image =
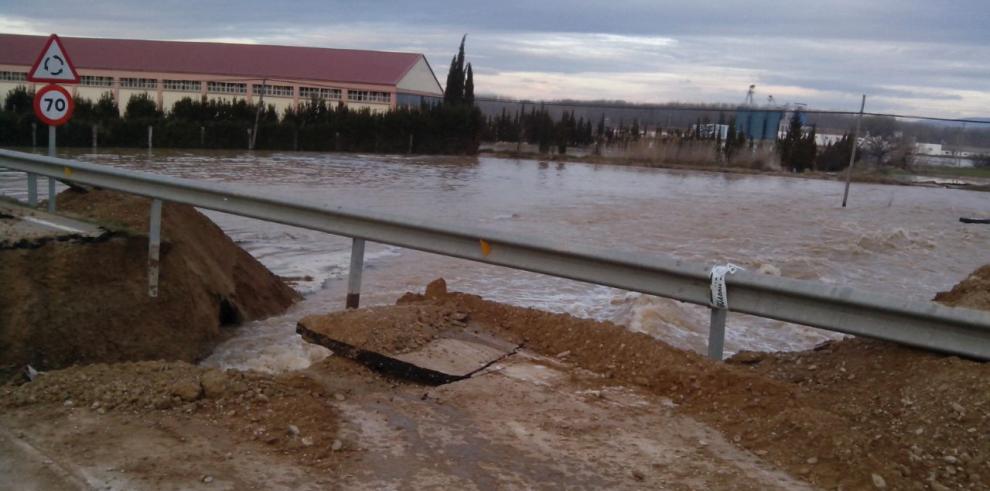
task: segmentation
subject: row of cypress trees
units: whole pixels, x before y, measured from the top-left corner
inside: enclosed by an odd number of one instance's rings
[[[82,147],[93,145],[95,134],[98,145],[116,147],[143,147],[147,145],[147,127],[153,127],[153,146],[160,148],[194,148],[247,149],[256,118],[259,126],[253,148],[261,150],[305,150],[402,153],[473,154],[478,151],[485,120],[474,104],[473,70],[469,62],[465,67],[464,37],[451,66],[443,103],[400,108],[384,113],[351,110],[341,104],[314,99],[285,111],[281,118],[272,105],[260,109],[242,99],[233,101],[184,98],[163,112],[147,94],[132,95],[122,113],[109,91],[94,101],[79,99],[72,119],[58,130],[58,145]],[[0,116],[0,146],[47,145],[47,132],[38,129],[32,107],[34,93],[23,86],[12,90],[5,99]]]

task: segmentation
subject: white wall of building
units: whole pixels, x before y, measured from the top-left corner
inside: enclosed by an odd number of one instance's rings
[[[443,91],[430,69],[424,57],[420,57],[419,61],[413,67],[397,84],[397,90],[443,96]]]

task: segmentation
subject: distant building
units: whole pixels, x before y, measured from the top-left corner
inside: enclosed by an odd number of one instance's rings
[[[728,134],[729,125],[725,124],[704,123],[692,125],[692,129],[695,135],[704,139],[719,139],[724,142],[727,138]]]
[[[821,146],[826,146],[835,144],[839,142],[843,139],[845,135],[841,134],[831,133],[816,133],[815,137],[816,145]]]
[[[740,107],[736,113],[736,124],[739,131],[745,134],[747,139],[753,141],[776,141],[778,137],[778,130],[784,115],[784,110],[770,108],[766,109],[745,107]]]
[[[930,143],[916,143],[913,156],[913,163],[920,165],[947,166],[958,167],[974,167],[979,159],[990,158],[990,148],[986,148]]]
[[[81,84],[67,86],[75,97],[96,101],[103,93],[110,92],[123,110],[132,95],[147,93],[166,111],[182,98],[243,99],[253,103],[263,96],[265,105],[274,105],[280,116],[287,109],[316,98],[358,110],[367,109],[373,112],[385,112],[400,106],[418,106],[423,102],[434,103],[442,99],[443,91],[423,54],[342,49],[218,43],[80,38],[62,38],[63,44],[81,76]],[[0,34],[0,104],[11,89],[23,84],[32,89],[35,84],[26,81],[26,74],[48,38],[41,36]]]

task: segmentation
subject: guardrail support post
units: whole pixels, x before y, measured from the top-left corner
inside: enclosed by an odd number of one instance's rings
[[[158,295],[160,247],[160,236],[162,205],[161,199],[153,199],[151,205],[149,227],[149,248],[148,275],[149,297],[156,298]]]
[[[33,207],[37,206],[37,175],[32,173],[27,173],[28,199],[28,205],[33,208]]]
[[[365,244],[365,240],[360,238],[354,238],[352,241],[352,248],[348,278],[348,287],[346,299],[346,308],[351,309],[355,309],[359,307],[364,258]]]
[[[709,358],[719,361],[723,360],[725,331],[725,327],[728,309],[711,308],[710,326],[708,346],[708,354]]]

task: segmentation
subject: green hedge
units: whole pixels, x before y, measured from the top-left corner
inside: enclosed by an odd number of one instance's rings
[[[402,108],[382,114],[373,114],[367,110],[352,111],[343,106],[329,107],[321,101],[313,100],[287,112],[279,119],[272,105],[260,112],[255,148],[261,150],[296,150],[401,153],[410,151],[410,135],[413,153],[454,154],[472,154],[477,152],[485,122],[479,108],[466,104],[426,106],[414,109]],[[231,102],[185,99],[177,102],[169,112],[163,113],[149,105],[146,97],[136,96],[129,101],[123,117],[110,96],[106,94],[95,103],[87,100],[76,101],[76,113],[70,122],[58,129],[58,146],[73,147],[91,146],[93,126],[97,128],[99,146],[122,147],[147,147],[147,126],[153,127],[153,147],[160,148],[247,149],[250,129],[254,127],[257,107],[243,101]],[[0,146],[32,146],[32,123],[37,122],[28,103],[34,95],[21,87],[10,92],[0,113]],[[38,146],[47,146],[47,128],[38,122],[36,137]]]

